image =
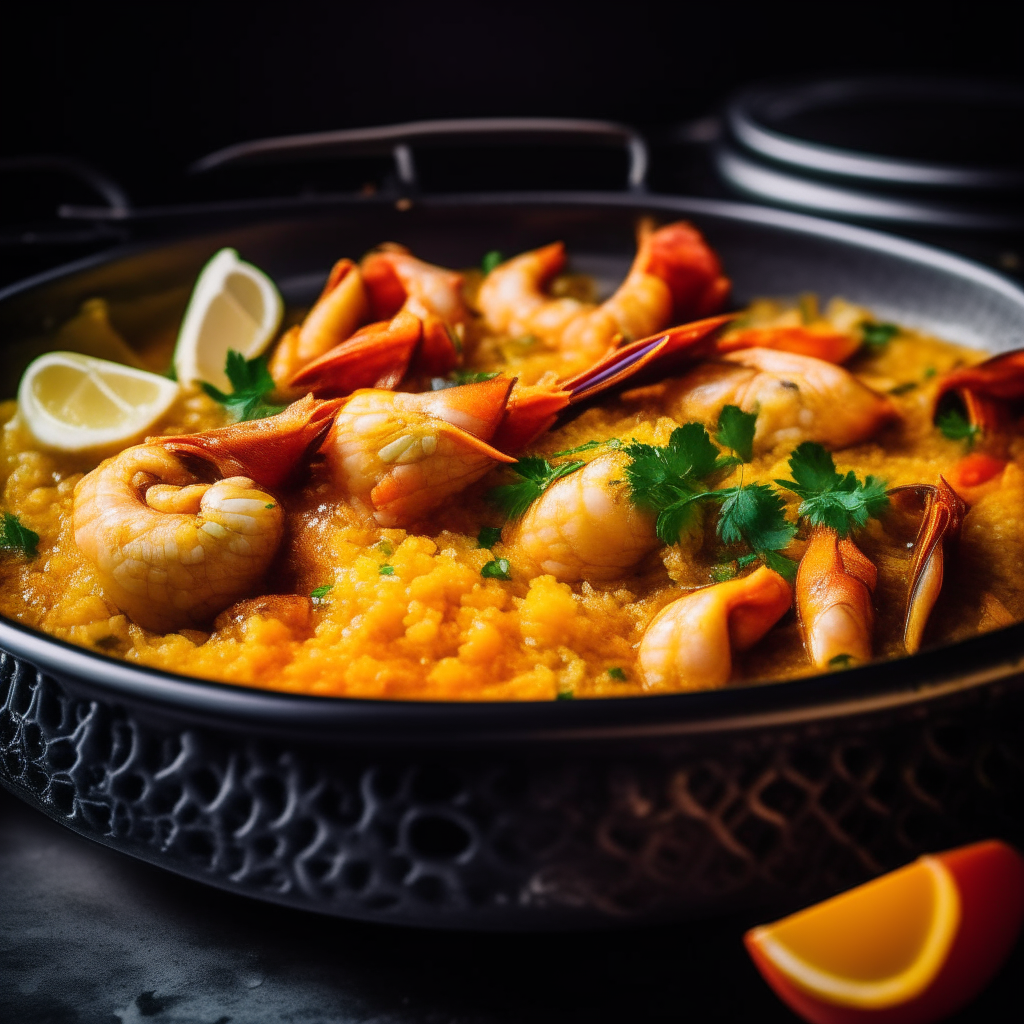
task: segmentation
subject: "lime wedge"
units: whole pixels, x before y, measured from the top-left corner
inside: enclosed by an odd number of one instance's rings
[[[28,366],[19,385],[18,398],[19,411],[24,422],[37,441],[49,448],[69,452],[79,452],[123,447],[141,438],[168,410],[180,393],[179,385],[162,376],[132,367],[72,352],[51,352],[39,357]]]
[[[283,314],[283,303],[274,283],[259,268],[240,260],[235,249],[225,248],[216,253],[199,274],[180,329],[174,353],[174,366],[180,383],[204,381],[226,392],[233,390],[224,371],[228,350],[234,350],[251,359],[262,353],[275,335]]]

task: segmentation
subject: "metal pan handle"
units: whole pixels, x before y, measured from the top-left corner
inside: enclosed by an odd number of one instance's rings
[[[418,184],[413,148],[420,143],[455,142],[517,141],[525,143],[549,142],[553,144],[591,144],[601,146],[620,146],[626,149],[629,159],[627,186],[630,191],[645,191],[649,160],[647,146],[640,134],[630,127],[612,122],[549,118],[482,118],[425,121],[378,127],[350,129],[263,139],[234,145],[205,156],[190,167],[190,173],[201,174],[226,167],[305,159],[325,159],[352,156],[392,155],[399,184],[406,191],[417,192]]]

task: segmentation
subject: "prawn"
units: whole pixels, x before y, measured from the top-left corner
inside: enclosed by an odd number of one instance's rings
[[[681,222],[655,230],[647,219],[639,226],[637,255],[625,280],[611,297],[599,306],[567,297],[553,298],[544,291],[546,284],[566,266],[565,246],[559,242],[519,255],[491,271],[481,285],[478,302],[488,327],[496,333],[514,336],[534,335],[552,348],[585,359],[596,359],[621,335],[627,340],[649,336],[671,323],[707,316],[722,308],[731,284],[722,274],[718,258],[691,225]]]
[[[784,444],[793,447],[806,440],[816,441],[836,450],[866,441],[885,425],[899,419],[899,414],[889,397],[877,393],[841,367],[813,357],[769,349],[754,348],[728,354],[719,362],[706,362],[672,384],[665,398],[670,415],[682,423],[691,419],[714,424],[724,405],[737,405],[745,411],[759,411],[753,447],[760,453]]]
[[[620,453],[610,453],[597,457],[582,469],[555,482],[533,503],[521,519],[506,529],[506,541],[514,550],[516,564],[535,568],[533,575],[548,574],[563,582],[574,582],[584,579],[603,581],[618,578],[659,546],[654,516],[636,507],[629,499],[629,487],[625,477],[626,457]]]
[[[796,581],[796,599],[801,630],[808,655],[813,664],[820,668],[835,667],[838,659],[862,662],[871,659],[874,616],[872,597],[877,581],[877,568],[849,538],[840,538],[836,531],[828,527],[820,526],[814,528],[798,569]]]
[[[164,633],[188,626],[202,626],[221,611],[254,591],[273,559],[284,533],[284,513],[275,492],[326,433],[338,404],[306,398],[275,417],[182,437],[151,438],[103,462],[76,484],[73,503],[73,534],[80,551],[95,568],[102,590],[117,607],[142,627]]]
[[[781,575],[763,566],[746,577],[717,584],[689,593],[666,606],[647,627],[638,650],[638,663],[646,690],[670,691],[712,689],[724,686],[732,675],[732,651],[743,651],[756,644],[789,609],[793,600],[793,590]]]
[[[380,389],[360,389],[346,401],[325,440],[323,449],[331,479],[355,507],[365,508],[381,526],[406,526],[483,476],[492,466],[517,460],[487,443],[503,417],[512,381],[501,377],[437,392],[411,394]]]

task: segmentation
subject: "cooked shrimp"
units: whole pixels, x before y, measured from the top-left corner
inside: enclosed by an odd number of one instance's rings
[[[557,243],[523,254],[494,269],[483,281],[477,301],[491,331],[512,336],[534,335],[553,348],[586,360],[596,359],[621,335],[628,341],[653,334],[669,324],[711,314],[720,308],[728,294],[729,282],[722,276],[718,260],[695,229],[681,222],[654,231],[646,221],[640,227],[638,253],[626,279],[607,301],[598,306],[571,298],[552,298],[544,290],[548,282],[563,269],[566,261],[564,245]]]
[[[754,348],[727,354],[721,362],[706,362],[672,384],[667,395],[667,410],[678,421],[698,420],[712,425],[725,405],[734,404],[748,412],[758,411],[754,446],[761,453],[783,445],[792,447],[810,439],[836,450],[865,441],[900,415],[889,398],[872,390],[843,368],[816,358],[780,351]]]
[[[403,526],[409,524],[483,476],[492,466],[516,460],[486,443],[503,417],[512,383],[507,377],[431,393],[411,394],[371,388],[355,392],[343,407],[326,439],[323,449],[333,481],[354,506],[366,508],[381,526]]]
[[[796,582],[796,598],[800,623],[806,649],[813,664],[820,668],[836,667],[837,659],[847,662],[862,662],[871,659],[874,616],[872,596],[877,580],[877,568],[849,538],[840,539],[835,530],[819,526],[814,529],[799,566]]]
[[[369,294],[375,320],[387,320],[404,310],[424,319],[435,316],[454,329],[469,322],[470,316],[462,295],[463,276],[459,273],[427,263],[412,256],[405,247],[390,242],[363,258],[361,267]]]
[[[157,438],[128,449],[102,463],[79,482],[74,493],[73,521],[76,544],[94,566],[105,595],[137,624],[160,633],[207,624],[218,612],[254,591],[277,551],[284,530],[284,514],[273,490],[325,433],[337,404],[304,401],[277,417],[181,438]],[[231,473],[211,483],[208,470]]]
[[[301,325],[293,327],[282,336],[269,362],[269,370],[276,384],[282,388],[287,387],[292,378],[301,368],[351,336],[369,317],[369,302],[360,270],[350,259],[340,259],[333,267],[322,293]]]
[[[515,564],[531,569],[530,575],[550,574],[565,583],[585,579],[602,581],[622,577],[660,544],[654,526],[654,516],[637,508],[629,499],[625,473],[626,457],[619,452],[597,457],[582,469],[555,482],[530,507],[521,520],[506,528],[506,541],[514,550]]]
[[[639,646],[638,662],[646,689],[669,691],[713,689],[724,686],[732,675],[732,652],[745,650],[757,643],[791,606],[793,597],[791,586],[777,573],[763,566],[748,576],[700,589],[678,599],[663,609],[649,625]]]

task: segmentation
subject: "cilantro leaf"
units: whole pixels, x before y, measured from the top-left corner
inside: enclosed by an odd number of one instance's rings
[[[789,463],[793,480],[775,480],[778,485],[791,491],[802,499],[798,512],[799,516],[806,517],[812,526],[824,526],[834,529],[842,537],[849,535],[853,528],[865,526],[869,518],[880,516],[889,505],[885,482],[871,475],[860,481],[852,471],[842,476],[836,470],[832,455],[818,443],[804,442],[791,453]]]
[[[392,576],[395,574],[395,570],[394,566],[385,563],[380,565],[378,569],[378,574],[381,576]]]
[[[757,413],[746,413],[736,405],[726,405],[720,412],[715,440],[722,446],[732,450],[743,463],[751,463],[753,456],[753,442],[756,424]]]
[[[511,566],[509,560],[504,558],[500,558],[489,561],[481,568],[480,573],[482,577],[506,580],[511,580]]]
[[[226,357],[225,372],[233,389],[231,393],[225,393],[206,381],[201,383],[202,388],[210,397],[219,402],[234,413],[236,420],[242,421],[260,419],[280,413],[286,406],[268,404],[263,397],[275,389],[275,384],[268,369],[266,359],[260,355],[249,361],[240,352],[229,350]]]
[[[488,495],[489,500],[505,513],[508,518],[514,519],[523,515],[532,503],[543,494],[546,489],[559,479],[583,467],[585,463],[577,460],[554,467],[545,459],[535,456],[525,456],[509,468],[523,479],[519,482],[492,488]]]
[[[315,588],[310,594],[310,596],[314,604],[322,604],[326,603],[326,597],[333,588],[332,585],[322,585]]]
[[[939,415],[936,421],[937,426],[943,435],[949,439],[964,441],[968,450],[972,448],[978,436],[981,432],[980,427],[969,422],[965,415],[958,409],[952,408]]]
[[[784,515],[785,503],[779,494],[768,484],[753,484],[715,492],[724,498],[718,524],[718,536],[727,545],[746,543],[756,555],[763,556],[765,552],[777,551],[789,545],[796,533],[796,526],[787,520]]]
[[[624,670],[619,667],[612,667],[607,670],[607,675],[611,678],[617,681],[627,681],[627,676]]]
[[[883,348],[900,330],[899,326],[889,323],[878,323],[864,320],[860,325],[863,342],[875,348]]]
[[[8,550],[18,551],[28,558],[34,558],[37,554],[37,546],[40,538],[38,534],[22,525],[16,515],[5,511],[0,524],[0,548]]]
[[[485,277],[504,261],[503,254],[497,250],[491,250],[484,255],[481,261],[481,271]]]
[[[478,534],[477,543],[478,548],[489,549],[501,540],[502,530],[497,527],[482,527]]]

